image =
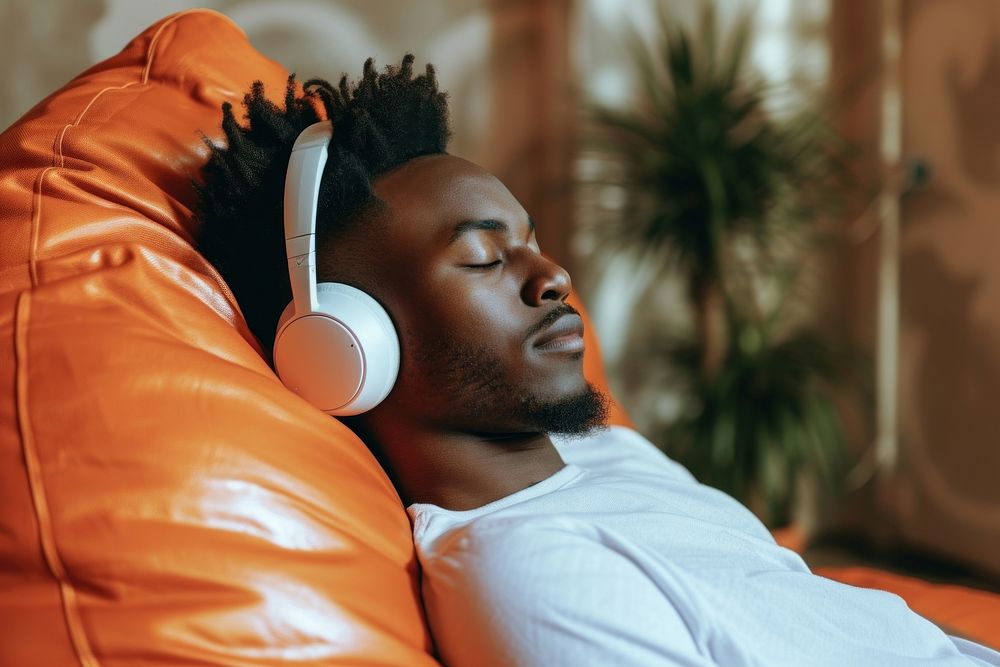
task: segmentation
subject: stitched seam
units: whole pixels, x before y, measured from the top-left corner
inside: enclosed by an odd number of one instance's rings
[[[164,23],[157,31],[151,40],[146,55],[146,62],[140,82],[144,84],[148,82],[149,74],[154,60],[155,52],[160,37],[166,28],[171,25],[183,16],[190,13],[200,11],[196,9],[182,12],[175,15],[169,20]]]
[[[42,170],[36,180],[35,185],[33,213],[32,217],[29,252],[29,272],[32,288],[36,288],[38,284],[37,263],[37,249],[39,237],[42,197],[42,191],[45,175],[56,167],[50,166]]]
[[[48,502],[44,488],[39,457],[34,437],[28,418],[28,322],[30,315],[30,291],[24,291],[19,296],[16,307],[14,328],[15,334],[16,409],[28,484],[35,513],[39,540],[46,564],[59,586],[64,618],[74,650],[82,667],[98,667],[98,663],[91,649],[79,613],[79,607],[75,589],[68,580],[67,574],[55,544],[54,534]]]
[[[145,84],[148,80],[149,75],[155,55],[155,49],[158,43],[160,36],[166,28],[181,18],[189,14],[211,14],[224,19],[230,23],[242,33],[242,29],[231,18],[215,10],[202,8],[195,8],[182,11],[176,14],[162,25],[153,37],[147,50],[147,62],[141,79],[141,83]]]
[[[66,130],[80,124],[86,114],[99,98],[109,91],[121,90],[141,83],[137,81],[133,81],[117,86],[110,86],[103,89],[96,94],[79,113],[73,121],[64,127],[58,138],[57,148],[61,162],[59,166],[64,166],[62,147],[63,139]]]
[[[61,155],[63,138],[70,125],[66,124],[57,134],[53,144],[53,157],[52,166],[64,166],[64,162]],[[57,158],[59,159],[59,163],[57,165]]]

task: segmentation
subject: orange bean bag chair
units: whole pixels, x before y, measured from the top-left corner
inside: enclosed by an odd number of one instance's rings
[[[166,18],[137,37],[119,55],[96,65],[47,98],[0,136],[0,653],[4,665],[437,665],[419,600],[419,578],[407,516],[395,491],[371,454],[350,431],[286,390],[268,367],[226,284],[193,247],[193,184],[208,156],[199,131],[218,140],[221,102],[238,102],[255,78],[279,99],[287,72],[255,51],[238,28],[219,13],[197,10]],[[584,368],[593,382],[605,381],[591,333]],[[612,421],[628,424],[627,416],[615,407]]]

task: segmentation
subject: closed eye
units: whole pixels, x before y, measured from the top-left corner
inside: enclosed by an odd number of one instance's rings
[[[465,268],[475,269],[482,270],[486,270],[491,269],[500,265],[503,261],[498,259],[492,262],[484,264],[477,264],[465,265]]]

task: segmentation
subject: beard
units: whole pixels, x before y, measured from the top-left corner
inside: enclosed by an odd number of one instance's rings
[[[572,395],[556,396],[541,396],[509,380],[501,357],[490,349],[463,345],[447,339],[437,341],[433,346],[425,344],[414,350],[415,372],[421,375],[437,395],[438,409],[451,420],[474,432],[536,432],[569,436],[583,436],[606,426],[610,403],[608,397],[588,382],[583,390]]]

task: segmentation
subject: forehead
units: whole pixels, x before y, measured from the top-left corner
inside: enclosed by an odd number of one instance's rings
[[[397,231],[411,237],[447,240],[455,226],[464,221],[476,219],[499,219],[511,225],[527,224],[528,216],[526,211],[500,180],[476,164],[454,156],[443,154],[415,158],[375,180],[375,192],[389,207]]]

